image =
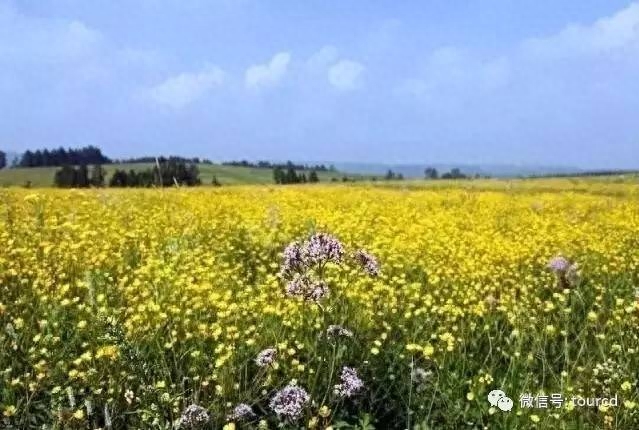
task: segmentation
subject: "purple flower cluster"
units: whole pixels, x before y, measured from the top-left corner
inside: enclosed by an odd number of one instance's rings
[[[367,274],[374,277],[379,276],[380,272],[380,268],[377,260],[374,256],[363,250],[357,250],[354,255],[354,259]]]
[[[324,268],[327,263],[341,264],[344,260],[345,252],[343,245],[339,240],[329,234],[320,232],[313,235],[305,242],[292,242],[284,249],[281,276],[287,283],[285,287],[286,296],[300,298],[310,302],[318,303],[329,295],[329,287],[326,280]],[[280,419],[294,421],[301,417],[306,406],[310,401],[310,395],[302,388],[292,383],[276,393],[271,399],[269,406],[277,415]],[[344,398],[352,397],[364,388],[364,384],[355,369],[348,367],[342,367],[339,384],[334,385],[334,390],[337,395]],[[363,250],[358,250],[348,261],[358,263],[369,276],[379,276],[380,272],[379,263],[375,257]],[[330,325],[326,330],[327,338],[348,337],[353,337],[353,332],[339,325]],[[276,350],[268,349],[261,352],[255,360],[258,366],[262,367],[271,364],[275,358]]]
[[[313,235],[305,244],[305,248],[307,256],[313,263],[322,263],[330,261],[336,263],[341,263],[344,253],[344,248],[340,241],[334,237],[328,234],[320,232]]]
[[[202,426],[209,422],[210,418],[208,411],[204,408],[198,405],[192,404],[185,409],[182,414],[179,422],[181,427],[195,427]]]
[[[316,281],[312,283],[303,298],[307,301],[317,303],[329,295],[330,291],[326,283],[322,281]]]
[[[305,275],[296,274],[292,280],[287,283],[285,289],[287,296],[292,297],[302,297],[305,293],[305,292],[309,287],[311,281],[309,277]]]
[[[310,400],[309,394],[302,388],[296,385],[289,384],[274,395],[270,402],[270,408],[281,418],[292,420],[296,420],[300,418],[305,406]]]
[[[297,241],[289,244],[285,249],[283,255],[282,272],[285,273],[297,272],[302,271],[306,263],[305,258],[305,250],[301,244]]]
[[[263,350],[259,353],[255,359],[255,363],[260,367],[265,367],[272,364],[275,360],[277,355],[277,351],[273,348],[268,348]]]
[[[363,389],[364,385],[362,380],[359,377],[356,370],[352,368],[344,366],[341,373],[340,378],[341,383],[334,386],[335,393],[341,397],[351,397],[356,394]]]
[[[341,326],[337,325],[330,325],[327,329],[326,331],[326,335],[331,338],[342,337],[353,337],[353,332]]]
[[[570,262],[569,260],[562,256],[556,256],[550,260],[547,266],[555,274],[559,281],[560,287],[567,288],[571,286],[575,286],[578,282],[580,277],[578,264]]]
[[[320,280],[314,280],[309,277],[310,276],[297,274],[286,286],[286,294],[290,297],[300,297],[307,301],[317,303],[329,295],[330,291],[326,283]]]
[[[341,242],[333,236],[323,232],[319,232],[311,236],[308,240],[301,243],[297,241],[291,243],[284,249],[281,275],[289,281],[285,288],[288,297],[300,297],[307,301],[318,303],[330,294],[328,286],[322,279],[316,280],[315,276],[322,278],[324,264],[328,262],[339,264],[344,260],[345,251]],[[353,254],[353,259],[371,276],[379,276],[380,272],[379,263],[374,256],[363,250],[359,250]]]
[[[571,264],[567,259],[562,256],[557,256],[552,258],[549,262],[547,266],[550,270],[557,274],[565,273],[569,268]]]
[[[341,263],[344,254],[344,250],[343,246],[339,240],[329,234],[320,232],[313,235],[306,241],[302,243],[296,241],[289,244],[284,250],[281,271],[284,275],[289,275],[292,273],[298,273],[306,271],[312,264],[323,264],[327,262]]]
[[[256,415],[248,404],[240,403],[235,406],[232,413],[228,415],[228,420],[230,421],[251,420],[256,418]]]

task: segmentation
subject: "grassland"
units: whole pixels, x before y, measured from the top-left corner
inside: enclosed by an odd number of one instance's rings
[[[639,429],[639,290],[639,185],[634,177],[517,181],[414,181],[277,187],[258,185],[214,188],[148,189],[1,189],[0,198],[0,429],[253,429],[505,429]],[[504,412],[487,401],[488,392],[501,388],[514,402],[512,411]],[[617,406],[574,406],[571,398],[618,397]],[[539,396],[561,394],[563,402],[538,408]],[[533,408],[521,403],[530,394]]]
[[[214,176],[223,185],[252,184],[266,184],[274,182],[272,169],[255,168],[234,166],[228,166],[216,164],[199,164],[200,178],[204,184],[210,184]],[[58,167],[37,167],[35,168],[8,168],[0,170],[0,187],[13,186],[25,186],[28,182],[33,187],[52,187],[55,173]],[[108,181],[110,174],[117,169],[141,171],[152,168],[152,164],[146,163],[132,163],[128,164],[118,164],[104,165]],[[328,182],[333,178],[340,180],[345,176],[352,178],[361,178],[361,176],[340,172],[317,172],[321,182]]]

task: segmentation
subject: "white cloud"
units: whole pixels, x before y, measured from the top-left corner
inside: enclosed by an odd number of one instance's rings
[[[261,87],[265,87],[274,85],[282,79],[286,73],[291,59],[290,53],[286,52],[280,52],[273,56],[269,63],[265,64],[250,66],[245,73],[245,84],[247,88],[252,88],[256,89]]]
[[[328,69],[328,80],[333,86],[340,90],[353,90],[359,88],[361,85],[361,76],[365,68],[361,63],[349,60],[341,60]]]
[[[158,85],[148,90],[148,95],[153,102],[159,105],[163,105],[175,109],[180,109],[202,97],[208,92],[222,84],[224,80],[224,72],[219,68],[214,66],[210,66],[197,73],[185,73],[169,78]]]
[[[124,77],[128,80],[133,80],[139,68],[143,65],[140,58],[144,51],[137,50],[137,57],[116,45],[103,33],[81,21],[58,18],[48,18],[26,15],[12,6],[11,2],[3,4],[0,0],[0,75],[13,82],[13,87],[45,87],[62,91],[62,86],[69,90],[84,87],[96,88],[116,79],[121,83]]]
[[[96,53],[103,46],[103,36],[97,30],[90,28],[81,21],[57,19],[45,19],[27,16],[20,13],[9,3],[0,5],[0,55],[13,61],[22,60],[54,61],[58,62],[87,57]]]
[[[542,56],[555,57],[563,57],[587,54],[595,54],[604,53],[631,46],[639,49],[639,2],[635,2],[611,16],[599,19],[590,25],[569,25],[557,34],[544,38],[533,38],[525,41],[524,46],[525,51]]]
[[[397,94],[410,94],[429,101],[435,101],[471,98],[487,91],[495,93],[513,83],[520,89],[529,88],[531,94],[539,91],[542,84],[565,89],[578,80],[585,80],[593,77],[593,72],[589,66],[595,64],[602,68],[608,61],[616,60],[618,69],[623,69],[620,64],[639,64],[639,1],[621,10],[590,24],[570,25],[552,35],[524,40],[515,50],[507,55],[486,58],[482,58],[468,51],[454,47],[443,47],[435,50],[426,58],[424,70],[397,86]]]
[[[486,65],[481,61],[474,58],[467,52],[456,47],[446,46],[434,50],[426,59],[423,72],[417,76],[406,80],[398,86],[397,92],[410,94],[425,100],[434,100],[441,97],[445,92],[448,99],[452,93],[457,92],[463,93],[475,91],[482,82],[483,75],[494,80],[498,70],[491,72],[492,67]]]
[[[329,66],[335,63],[338,59],[339,53],[338,49],[334,46],[330,45],[326,45],[319,50],[310,57],[307,62],[307,66],[313,70],[321,69]]]

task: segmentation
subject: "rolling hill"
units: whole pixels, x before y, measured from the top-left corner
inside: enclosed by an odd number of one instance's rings
[[[214,175],[222,185],[247,184],[264,184],[273,183],[273,169],[230,166],[215,164],[199,164],[200,178],[203,184],[211,184]],[[34,187],[52,187],[55,173],[58,167],[34,167],[32,168],[7,168],[0,170],[0,187],[13,186],[24,186],[29,183]],[[126,164],[111,164],[103,166],[106,171],[108,180],[111,173],[116,169],[133,170],[139,171],[151,168],[153,163],[128,163]],[[339,171],[323,172],[317,172],[321,182],[329,182],[334,178],[341,181],[344,176],[354,179],[365,178],[361,175],[346,173]]]

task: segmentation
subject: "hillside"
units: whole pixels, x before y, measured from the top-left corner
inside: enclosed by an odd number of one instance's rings
[[[389,164],[379,163],[341,163],[337,162],[333,164],[340,170],[370,175],[383,175],[390,169],[396,173],[400,173],[406,178],[423,178],[425,167],[432,167],[437,169],[440,174],[449,171],[454,168],[458,168],[465,174],[471,176],[475,175],[505,178],[552,175],[564,175],[569,174],[578,175],[586,170],[584,169],[572,166],[554,166],[503,164],[487,164],[447,163],[397,164],[393,163]]]
[[[210,184],[214,176],[222,185],[245,184],[264,184],[273,183],[273,173],[272,169],[229,166],[214,164],[199,164],[200,178],[203,184]],[[28,183],[35,187],[52,187],[55,173],[58,167],[34,167],[32,168],[8,168],[0,170],[0,187],[13,186],[23,186]],[[133,170],[139,171],[151,168],[152,163],[132,163],[130,164],[118,164],[104,165],[107,175],[107,182],[111,173],[116,169]],[[334,178],[340,181],[345,175],[351,178],[359,178],[363,176],[345,173],[340,171],[326,172],[317,172],[321,182],[329,182]]]

